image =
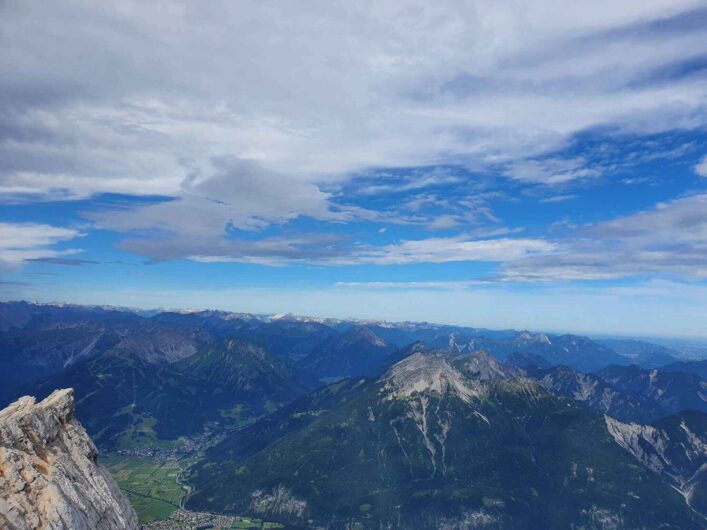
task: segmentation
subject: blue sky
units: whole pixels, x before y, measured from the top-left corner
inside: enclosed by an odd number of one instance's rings
[[[481,326],[638,335],[707,337],[707,6],[702,2],[673,0],[650,2],[546,2],[425,2],[201,3],[197,4],[124,2],[118,8],[80,1],[3,3],[0,17],[0,298],[156,307],[206,307],[250,311],[437,321]]]

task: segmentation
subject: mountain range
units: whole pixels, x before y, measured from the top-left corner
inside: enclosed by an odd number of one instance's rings
[[[679,494],[651,471],[638,465],[631,453],[615,442],[603,415],[575,406],[530,379],[510,374],[488,354],[461,354],[452,351],[412,354],[374,380],[360,379],[337,383],[292,404],[275,414],[237,431],[207,452],[207,458],[190,469],[189,481],[195,490],[186,503],[192,508],[256,514],[283,522],[289,527],[361,528],[380,527],[427,528],[608,528],[610,523],[616,528],[701,528],[702,518],[690,510]]]
[[[101,450],[124,452],[182,447],[185,442],[204,439],[182,479],[190,485],[186,506],[199,511],[252,515],[294,528],[655,528],[702,528],[706,526],[707,385],[703,361],[681,361],[644,341],[598,342],[587,337],[428,324],[303,318],[290,315],[265,316],[217,311],[140,313],[103,307],[41,305],[22,302],[0,304],[0,398],[7,403],[26,393],[42,398],[58,388],[74,388],[77,416]],[[669,363],[655,367],[659,358]]]
[[[690,378],[674,362],[665,370],[678,371],[673,377],[662,373],[656,391],[667,392],[662,398],[623,380],[640,371],[645,382],[651,379],[640,367],[620,367],[627,359],[607,346],[582,336],[558,335],[417,323],[369,322],[303,318],[290,315],[268,316],[216,311],[162,312],[145,316],[122,309],[13,302],[0,304],[0,400],[6,403],[25,393],[47,396],[54,388],[73,387],[77,392],[77,414],[97,442],[108,446],[153,443],[248,423],[324,383],[350,377],[376,377],[414,351],[448,350],[463,353],[486,351],[513,367],[535,367],[534,372],[526,371],[552,391],[568,396],[579,392],[571,386],[581,385],[585,403],[625,421],[649,421],[685,408],[703,409],[704,395],[699,373]],[[608,365],[615,365],[622,375],[609,379]],[[698,363],[685,363],[685,371],[700,369]],[[590,378],[602,379],[589,392]],[[538,373],[537,367],[555,372]],[[681,384],[678,379],[687,377],[691,381]]]

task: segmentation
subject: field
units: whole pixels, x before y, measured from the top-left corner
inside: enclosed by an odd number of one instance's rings
[[[179,462],[172,460],[160,463],[145,458],[120,456],[101,457],[102,462],[115,478],[121,489],[125,492],[137,514],[141,523],[145,524],[166,519],[179,508],[180,502],[186,492],[178,482],[178,473],[194,460],[183,460]],[[236,517],[232,529],[280,529],[285,527],[277,523],[265,521],[257,518],[241,517]]]
[[[260,519],[255,518],[239,517],[233,524],[232,529],[281,529],[285,527],[277,523],[263,521]]]
[[[168,461],[164,463],[157,463],[146,459],[133,457],[106,457],[101,459],[118,483],[121,489],[125,492],[138,515],[141,523],[149,523],[156,520],[166,519],[177,508],[185,492],[176,479],[181,468],[177,461]]]

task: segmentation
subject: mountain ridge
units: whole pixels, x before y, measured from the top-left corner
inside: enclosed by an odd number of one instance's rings
[[[430,353],[415,352],[375,379],[349,379],[330,386],[244,428],[207,451],[207,460],[189,469],[188,480],[194,489],[186,504],[193,508],[263,515],[295,528],[313,525],[335,529],[353,525],[427,528],[460,527],[468,520],[488,520],[489,528],[567,528],[570,524],[599,525],[595,517],[633,528],[660,522],[667,528],[701,528],[681,497],[646,470],[612,439],[602,415],[576,407],[525,377],[508,374],[496,360],[486,354]]]

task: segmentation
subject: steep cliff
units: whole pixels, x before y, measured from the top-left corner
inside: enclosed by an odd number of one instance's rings
[[[135,529],[139,527],[135,513],[109,473],[97,460],[98,451],[83,428],[74,417],[74,401],[72,388],[56,391],[39,403],[32,397],[24,396],[0,412],[0,527],[15,530],[43,528],[48,530],[69,529],[76,530],[105,529]]]

